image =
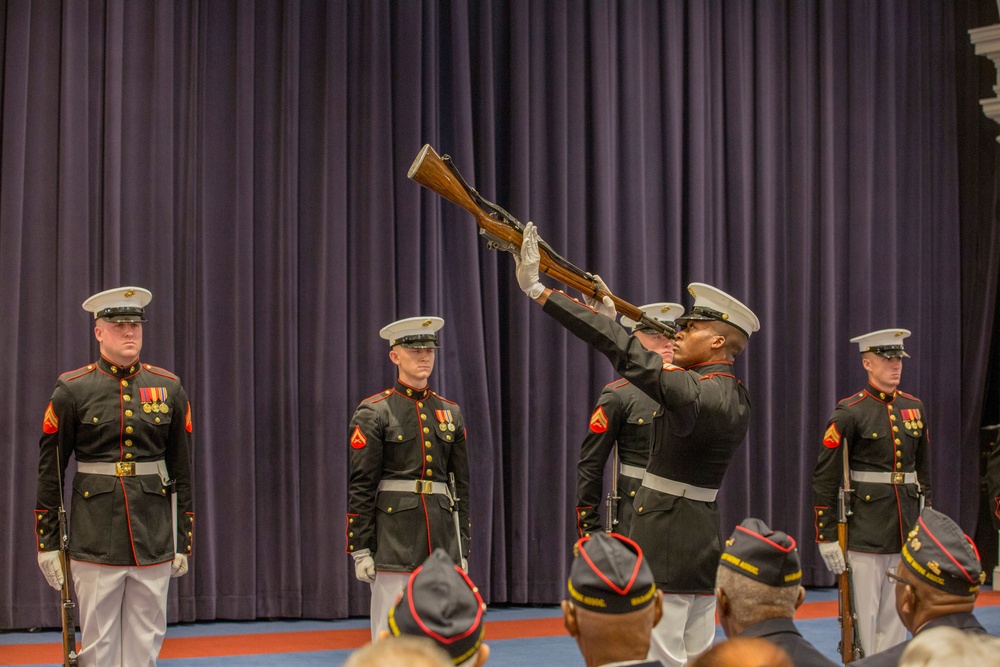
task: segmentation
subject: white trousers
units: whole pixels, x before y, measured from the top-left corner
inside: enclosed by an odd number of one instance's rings
[[[866,657],[887,649],[906,640],[906,629],[897,615],[895,600],[895,584],[887,578],[886,571],[890,569],[895,570],[900,561],[900,554],[875,554],[848,550],[847,560],[852,572],[853,594],[854,604],[857,617],[856,624],[862,649]]]
[[[650,640],[650,647],[647,659],[660,661],[665,667],[681,667],[708,649],[714,640],[715,634],[715,622],[716,600],[715,595],[689,595],[663,594],[663,613],[659,622],[653,629]]]
[[[370,622],[373,642],[377,640],[379,632],[388,629],[388,613],[390,609],[396,602],[411,575],[407,573],[388,572],[378,571],[375,581],[371,583],[371,599]]]
[[[155,667],[167,626],[167,595],[171,571],[171,562],[146,567],[101,565],[73,560],[71,564],[81,626],[82,645],[78,661],[79,667]]]

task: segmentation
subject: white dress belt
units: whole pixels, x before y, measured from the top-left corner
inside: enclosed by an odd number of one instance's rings
[[[869,483],[880,483],[897,485],[902,484],[913,484],[917,483],[917,476],[915,472],[884,472],[862,471],[850,470],[850,476],[853,481]]]
[[[718,489],[699,487],[657,476],[645,471],[642,478],[642,486],[664,493],[701,502],[714,502],[718,493]]]
[[[437,494],[444,495],[450,498],[451,496],[448,485],[442,482],[435,482],[428,480],[380,480],[378,487],[378,491],[385,491],[424,494]]]
[[[165,483],[169,478],[164,459],[153,462],[134,462],[130,461],[110,462],[78,462],[77,467],[78,472],[89,474],[105,475],[121,477],[143,475],[159,475]]]
[[[619,468],[619,473],[623,476],[636,479],[642,479],[645,471],[642,467],[630,465],[622,463]]]

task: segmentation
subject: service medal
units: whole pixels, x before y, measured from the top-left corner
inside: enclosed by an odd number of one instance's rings
[[[454,423],[448,423],[447,426],[448,430],[453,432],[454,430],[455,432],[455,427]]]
[[[157,414],[160,410],[160,404],[158,403],[153,403],[151,407],[152,407],[152,411]]]
[[[922,420],[918,420],[917,422],[917,426],[920,428],[923,428],[923,424]]]
[[[152,412],[152,408],[150,404],[150,403],[147,402],[142,404],[142,408],[144,412],[148,414]]]
[[[169,408],[167,404],[165,403],[161,403],[160,406],[160,412],[164,414],[168,412]]]
[[[447,424],[443,422],[442,421],[439,425],[440,430],[444,431],[447,430]]]

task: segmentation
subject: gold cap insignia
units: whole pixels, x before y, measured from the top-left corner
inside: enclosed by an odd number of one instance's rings
[[[927,568],[932,571],[936,575],[940,575],[941,571],[940,567],[938,563],[934,561],[927,562]]]
[[[922,546],[918,538],[913,538],[911,542],[911,547],[913,551],[919,551],[921,547]]]

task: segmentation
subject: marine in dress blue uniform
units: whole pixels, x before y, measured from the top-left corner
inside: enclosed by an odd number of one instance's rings
[[[95,332],[102,354],[96,362],[60,375],[44,416],[40,444],[35,522],[39,564],[49,584],[58,589],[63,581],[58,559],[58,530],[59,484],[71,455],[78,461],[69,520],[69,550],[81,624],[82,646],[79,656],[80,667],[154,666],[166,629],[166,608],[169,577],[185,574],[192,551],[194,523],[191,466],[191,409],[180,379],[167,370],[139,361],[144,310],[152,295],[144,288],[128,286],[104,291],[89,298],[82,306],[95,316]]]
[[[347,550],[354,558],[357,578],[372,584],[372,638],[387,627],[388,611],[411,573],[427,559],[436,548],[443,548],[456,563],[465,567],[470,548],[469,477],[465,422],[459,405],[430,390],[427,381],[433,369],[434,352],[438,347],[437,331],[445,324],[439,317],[413,317],[384,326],[379,335],[389,341],[391,359],[399,368],[399,377],[392,387],[367,398],[357,407],[349,426],[350,471],[346,525]],[[449,487],[449,475],[455,475],[455,495]],[[455,510],[461,522],[456,531]]]
[[[749,308],[727,293],[705,283],[691,283],[687,289],[694,298],[692,309],[677,320],[684,328],[676,334],[675,364],[664,364],[658,354],[649,351],[613,320],[614,307],[609,296],[590,307],[542,286],[538,278],[538,232],[530,222],[525,227],[520,256],[516,258],[518,284],[527,295],[542,304],[545,312],[610,360],[620,374],[663,407],[663,417],[656,420],[654,440],[641,485],[632,502],[636,513],[628,535],[642,547],[659,588],[664,592],[664,617],[654,630],[650,657],[668,665],[683,665],[708,648],[714,637],[714,579],[721,548],[717,495],[729,463],[746,434],[750,417],[749,393],[732,372],[733,359],[743,350],[751,334],[759,329],[759,320]]]
[[[906,329],[884,329],[851,339],[858,344],[869,380],[866,388],[840,401],[828,422],[813,479],[816,540],[827,565],[835,574],[843,570],[844,559],[837,544],[838,492],[843,482],[843,447],[847,447],[853,492],[849,503],[853,514],[848,518],[848,546],[847,563],[851,565],[857,627],[864,656],[872,655],[905,640],[905,630],[895,612],[893,588],[883,572],[896,566],[906,533],[920,512],[921,494],[928,503],[931,489],[929,420],[922,401],[898,389],[903,357],[907,357],[902,341],[911,334]]]
[[[639,489],[654,435],[654,421],[662,412],[659,405],[649,396],[625,379],[619,379],[605,386],[589,420],[588,432],[581,446],[580,459],[577,466],[577,524],[580,537],[607,529],[627,535],[635,513],[630,501]],[[604,471],[607,461],[616,452],[619,460],[617,493],[620,499],[617,503],[616,526],[601,526],[601,512]],[[647,348],[660,354],[665,364],[673,360],[673,334],[664,334],[647,326],[644,322],[623,317],[621,321]],[[683,313],[683,305],[676,303],[661,302],[640,306],[643,313],[675,330],[675,319]]]
[[[901,550],[900,566],[894,571],[889,571],[886,576],[893,584],[896,607],[903,625],[915,636],[936,627],[953,627],[972,634],[987,634],[972,612],[985,576],[974,542],[947,516],[929,507],[925,507],[906,537]],[[904,641],[879,653],[852,663],[858,667],[887,667],[897,665],[909,641]]]

